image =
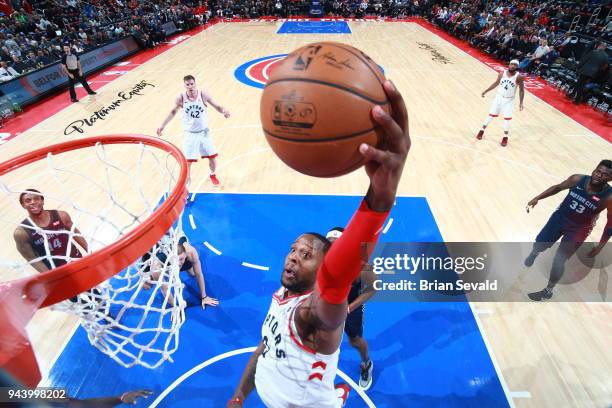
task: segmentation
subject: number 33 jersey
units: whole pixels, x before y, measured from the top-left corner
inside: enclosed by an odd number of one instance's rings
[[[282,288],[274,294],[267,316],[262,326],[262,338],[264,349],[257,362],[255,378],[255,383],[258,394],[266,406],[270,408],[295,408],[308,407],[327,408],[337,407],[338,400],[334,386],[339,353],[339,347],[333,354],[327,355],[318,353],[303,344],[298,334],[294,318],[297,307],[310,296],[311,292],[301,295],[286,297],[286,289]]]
[[[601,211],[605,208],[605,203],[608,197],[612,193],[612,189],[608,184],[602,191],[595,193],[588,193],[587,188],[591,177],[585,175],[575,186],[570,189],[568,194],[560,205],[558,210],[563,217],[564,221],[568,223],[572,226],[577,226],[592,227]]]

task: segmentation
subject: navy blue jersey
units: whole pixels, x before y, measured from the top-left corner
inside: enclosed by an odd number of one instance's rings
[[[362,285],[361,278],[358,279],[352,283],[351,289],[348,296],[347,302],[350,303],[354,301],[362,292]]]
[[[573,226],[584,226],[592,227],[601,211],[606,207],[605,203],[610,194],[612,194],[612,189],[607,183],[602,191],[595,193],[587,193],[587,187],[591,178],[590,176],[583,176],[577,184],[569,190],[568,194],[560,205],[558,210],[563,217],[563,221]]]

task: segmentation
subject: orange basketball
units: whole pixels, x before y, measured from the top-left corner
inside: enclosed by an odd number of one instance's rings
[[[363,165],[363,157],[358,149],[363,142],[377,147],[383,138],[382,130],[373,120],[371,110],[374,105],[380,105],[385,111],[390,112],[390,105],[383,87],[385,77],[379,66],[363,52],[346,44],[334,42],[320,42],[307,45],[292,52],[273,71],[264,89],[260,106],[260,113],[263,130],[267,140],[276,155],[288,166],[304,174],[319,177],[335,177],[349,173]]]

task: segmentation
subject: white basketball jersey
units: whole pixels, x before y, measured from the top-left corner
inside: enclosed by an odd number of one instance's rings
[[[497,96],[504,98],[514,98],[516,93],[517,85],[517,81],[519,74],[517,71],[511,78],[508,74],[507,69],[503,74],[499,85],[497,91]]]
[[[294,314],[298,305],[310,296],[311,292],[298,296],[285,297],[286,289],[282,288],[274,294],[267,316],[262,326],[262,338],[264,345],[264,350],[257,362],[255,377],[255,383],[257,391],[261,399],[268,408],[300,408],[304,407],[329,408],[334,408],[338,406],[338,399],[334,386],[339,353],[339,348],[331,355],[319,354],[305,346],[299,337],[295,323]]]
[[[208,128],[208,122],[207,109],[206,105],[202,99],[202,92],[198,91],[197,97],[195,101],[190,101],[186,93],[182,94],[183,103],[182,110],[182,117],[184,130],[190,132],[202,132]]]

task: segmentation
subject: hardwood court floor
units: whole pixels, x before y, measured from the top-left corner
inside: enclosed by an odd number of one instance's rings
[[[539,192],[575,173],[590,173],[597,163],[612,154],[610,144],[527,92],[524,112],[515,111],[508,148],[499,146],[502,130],[500,119],[491,124],[483,141],[473,138],[487,114],[494,92],[481,99],[480,94],[495,79],[495,71],[415,23],[351,22],[352,35],[277,35],[278,22],[252,22],[215,25],[104,86],[96,97],[84,98],[1,147],[3,159],[32,149],[77,137],[121,133],[140,133],[152,135],[171,108],[175,97],[182,89],[182,76],[192,73],[215,100],[230,110],[233,116],[227,120],[214,111],[209,111],[213,138],[220,152],[218,173],[223,191],[334,194],[361,194],[367,189],[367,178],[362,170],[338,179],[314,179],[299,175],[282,164],[269,149],[259,127],[259,99],[261,91],[238,82],[233,75],[234,69],[248,60],[289,52],[306,43],[322,40],[341,41],[360,48],[378,62],[400,90],[408,104],[412,147],[399,192],[402,196],[426,196],[445,241],[532,241],[564,195],[542,201],[529,215],[525,210],[526,203]],[[482,331],[509,390],[515,392],[514,405],[521,407],[547,407],[568,406],[601,407],[609,404],[612,393],[612,366],[610,329],[612,310],[608,304],[573,304],[490,303],[474,305]],[[74,326],[74,319],[43,309],[28,327],[45,372]],[[83,133],[63,134],[69,123],[89,116],[116,100],[118,92],[131,90],[142,81],[152,84],[101,120],[83,128]],[[212,191],[206,163],[193,166],[193,190]],[[179,117],[166,126],[165,138],[180,146],[182,133]],[[23,214],[5,202],[0,208],[6,216],[21,219]],[[599,240],[605,216],[589,239]],[[3,257],[15,258],[12,245],[5,245]],[[0,232],[9,243],[13,229],[6,227]],[[446,59],[432,58],[434,51]],[[128,163],[131,157],[120,158]]]

